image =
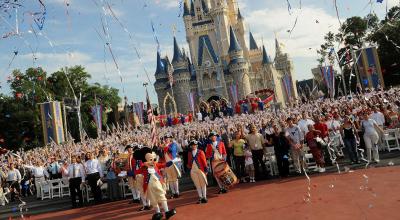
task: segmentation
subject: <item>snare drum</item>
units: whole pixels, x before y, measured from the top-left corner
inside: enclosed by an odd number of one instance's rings
[[[228,164],[224,161],[214,161],[213,164],[213,169],[214,175],[220,182],[222,184],[227,188],[229,188],[237,184],[238,180],[236,176],[231,169]]]

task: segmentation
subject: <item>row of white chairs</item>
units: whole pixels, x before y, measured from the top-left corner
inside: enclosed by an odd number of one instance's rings
[[[68,179],[54,179],[56,180],[51,180],[45,181],[40,183],[40,194],[41,200],[47,199],[60,198],[66,197],[70,196],[69,183]],[[119,185],[120,185],[120,189],[122,194],[122,197],[125,198],[132,195],[128,182],[126,179],[122,179]],[[82,193],[84,200],[88,202],[93,200],[94,199],[92,195],[91,196],[91,191],[90,186],[89,186],[85,184]],[[106,192],[108,186],[106,182],[101,186],[101,190]],[[103,193],[104,196],[107,193]]]
[[[67,179],[55,179],[53,180],[49,180],[39,183],[40,187],[40,192],[41,200],[48,199],[58,198],[62,198],[66,196],[70,196],[69,183]]]

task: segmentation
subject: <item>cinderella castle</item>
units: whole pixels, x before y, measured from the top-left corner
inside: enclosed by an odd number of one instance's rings
[[[161,114],[180,113],[186,114],[193,109],[197,112],[197,106],[201,103],[206,103],[215,100],[225,100],[233,105],[235,101],[244,99],[254,94],[258,91],[268,89],[274,91],[276,104],[283,108],[297,97],[297,91],[293,75],[293,65],[287,53],[284,53],[277,39],[275,40],[276,46],[276,52],[274,60],[269,57],[264,46],[258,46],[251,32],[249,34],[249,46],[247,46],[244,19],[235,0],[189,0],[185,0],[183,18],[186,34],[186,39],[189,46],[190,54],[180,48],[175,37],[173,38],[174,50],[172,61],[167,57],[162,57],[158,51],[157,56],[157,66],[155,74],[156,80],[154,84],[158,99]],[[231,91],[233,85],[236,96]]]

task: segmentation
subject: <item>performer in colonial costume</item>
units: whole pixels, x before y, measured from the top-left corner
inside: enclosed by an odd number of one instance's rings
[[[130,144],[126,146],[125,151],[127,151],[128,155],[126,164],[126,168],[125,168],[127,172],[128,182],[130,188],[133,196],[133,200],[128,203],[134,203],[140,203],[140,190],[135,187],[136,185],[135,171],[140,167],[140,165],[137,161],[134,156],[134,151],[138,149],[138,145],[136,144]]]
[[[163,184],[164,180],[160,171],[160,169],[165,167],[165,164],[158,163],[156,160],[156,156],[150,148],[145,147],[140,150],[141,157],[140,158],[144,161],[142,166],[139,172],[144,176],[143,188],[144,192],[155,210],[155,213],[152,218],[154,220],[161,220],[163,216],[160,209],[160,204],[164,211],[166,219],[168,219],[177,213],[175,209],[169,210],[166,195],[166,191]]]
[[[199,196],[199,200],[197,203],[199,204],[208,202],[206,194],[207,181],[207,177],[206,176],[208,172],[208,168],[206,159],[205,154],[202,150],[198,149],[198,143],[196,140],[192,140],[189,144],[189,146],[193,150],[188,153],[188,168],[191,169],[190,174],[193,181],[197,190]]]
[[[217,141],[218,134],[214,131],[210,133],[209,138],[211,139],[211,143],[207,145],[206,150],[206,155],[207,159],[210,159],[211,166],[213,170],[213,174],[219,186],[220,189],[218,194],[227,193],[227,189],[225,187],[221,182],[219,177],[215,171],[215,169],[216,165],[226,160],[227,155],[224,143],[221,141]]]
[[[176,163],[180,161],[180,158],[176,157],[178,156],[178,147],[176,143],[172,141],[172,135],[167,135],[165,138],[165,144],[163,149],[164,153],[164,157],[166,165],[165,171],[167,183],[168,184],[172,194],[172,198],[178,198],[179,196],[179,184],[178,179],[181,175],[180,171],[177,166]]]

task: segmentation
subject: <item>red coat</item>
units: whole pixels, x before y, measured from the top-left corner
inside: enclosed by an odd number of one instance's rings
[[[193,162],[195,162],[200,170],[201,170],[205,173],[207,173],[208,167],[207,168],[207,163],[205,154],[202,150],[198,149],[197,152],[196,156],[193,159],[192,151],[188,152],[188,162],[187,166],[190,170],[192,168]]]
[[[138,171],[137,174],[142,174],[144,179],[143,184],[143,189],[145,193],[147,190],[150,178],[150,176],[148,172],[148,167],[143,165]],[[165,168],[165,164],[157,163],[156,162],[154,168],[156,172],[156,177],[157,175],[160,181],[160,182],[164,183],[164,180],[162,175],[160,171],[161,168]]]
[[[125,166],[125,170],[128,172],[130,171],[134,172],[142,166],[142,162],[141,161],[137,161],[134,156],[135,155],[129,155],[127,159],[127,162]]]
[[[326,124],[324,123],[318,122],[320,123],[314,124],[314,128],[319,131],[321,132],[321,137],[324,138],[328,136],[328,128]]]
[[[238,104],[236,104],[235,107],[235,112],[238,114],[242,113],[241,112],[241,106]]]
[[[213,149],[212,144],[208,144],[206,148],[206,157],[209,159],[213,160],[214,154],[214,153]],[[227,153],[223,142],[219,141],[217,145],[217,148],[220,154],[224,157],[226,157]]]

